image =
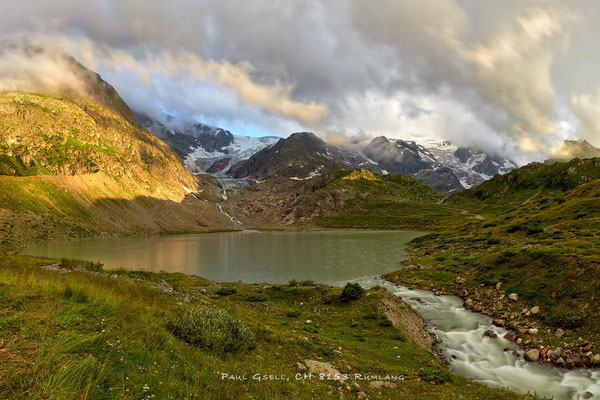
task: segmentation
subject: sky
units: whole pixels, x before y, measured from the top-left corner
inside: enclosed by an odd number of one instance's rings
[[[334,143],[383,135],[408,140],[449,140],[459,145],[471,146],[511,158],[520,163],[544,159],[566,139],[584,139],[600,147],[600,2],[592,0],[288,0],[279,2],[261,0],[4,0],[0,17],[0,46],[25,42],[32,45],[62,48],[113,85],[132,108],[160,119],[172,114],[177,124],[198,121],[228,129],[237,134],[286,136],[297,131],[312,131]],[[5,51],[0,58],[0,90],[15,90],[57,84],[66,79],[52,60],[24,60],[18,55]]]

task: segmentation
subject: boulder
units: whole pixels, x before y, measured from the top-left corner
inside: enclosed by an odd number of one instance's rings
[[[500,327],[503,327],[505,324],[505,320],[501,319],[494,319],[493,321],[493,325]]]
[[[530,309],[531,314],[537,314],[541,311],[540,310],[539,306],[535,306]]]
[[[565,360],[561,357],[560,357],[555,361],[556,365],[557,365],[561,366],[565,364]]]
[[[540,350],[536,349],[529,349],[525,354],[525,358],[527,361],[536,362],[539,360],[540,356]]]
[[[473,308],[473,300],[471,299],[466,299],[464,303],[464,307],[469,310]]]
[[[516,293],[512,293],[508,295],[509,300],[516,302],[517,300],[518,302],[518,294]]]
[[[515,332],[509,331],[504,336],[504,338],[510,341],[514,341],[517,337],[517,334]]]

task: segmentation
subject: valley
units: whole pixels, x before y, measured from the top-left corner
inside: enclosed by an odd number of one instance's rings
[[[519,168],[512,162],[473,148],[457,147],[448,142],[422,144],[379,136],[365,143],[330,144],[311,132],[296,132],[286,138],[241,136],[200,123],[174,129],[132,110],[108,83],[67,56],[62,55],[88,86],[83,92],[34,93],[8,92],[0,94],[0,319],[0,396],[7,398],[221,398],[228,395],[249,398],[426,398],[519,399],[551,396],[567,399],[597,396],[600,347],[598,301],[600,159],[582,141],[565,145],[571,155],[581,150],[581,158],[532,163]],[[344,379],[282,379],[264,384],[245,379],[226,380],[221,377],[251,374],[292,377],[307,373],[342,374]],[[534,385],[514,377],[524,372],[545,383]],[[476,362],[493,365],[477,373]],[[379,378],[361,382],[363,374],[373,374]],[[566,390],[550,382],[564,379]],[[247,366],[258,364],[263,369],[251,372]],[[505,372],[494,379],[494,368]]]

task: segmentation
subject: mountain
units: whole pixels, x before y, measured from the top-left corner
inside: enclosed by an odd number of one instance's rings
[[[253,155],[248,159],[233,166],[230,171],[230,175],[235,178],[251,178],[259,180],[282,178],[287,178],[299,180],[308,179],[318,175],[341,169],[373,168],[380,173],[380,169],[363,157],[342,148],[331,145],[325,142],[312,133],[306,132],[298,132],[285,139],[280,139],[277,143],[262,150]]]
[[[576,158],[582,159],[600,157],[600,149],[595,147],[585,140],[565,140],[558,151],[556,151],[545,163],[566,162]]]
[[[366,169],[375,173],[404,174],[415,177],[436,190],[448,194],[476,186],[498,174],[503,174],[515,168],[515,164],[509,160],[493,156],[476,149],[455,146],[448,142],[439,143],[430,141],[423,145],[410,141],[377,137],[368,142],[337,145],[325,142],[312,133],[306,132],[293,133],[289,138],[237,136],[225,130],[200,123],[189,124],[181,128],[170,129],[160,122],[142,113],[135,113],[138,120],[144,127],[171,146],[185,162],[188,169],[196,174],[204,173],[223,178],[246,179],[259,180],[282,178],[297,179],[309,179],[319,174],[331,172],[341,168],[350,169]]]
[[[364,153],[384,170],[390,173],[401,173],[416,177],[428,185],[444,193],[453,193],[476,186],[498,174],[503,174],[513,169],[517,166],[508,160],[491,156],[482,151],[461,147],[457,147],[448,142],[428,142],[426,146],[420,145],[412,141],[405,141],[397,139],[388,139],[382,136],[372,139],[363,149]]]
[[[187,168],[194,174],[206,173],[221,176],[226,175],[232,166],[248,158],[259,151],[277,142],[280,138],[268,136],[256,138],[247,136],[233,135],[230,131],[200,123],[187,124],[182,127],[170,129],[158,120],[154,119],[143,113],[135,113],[136,119],[149,131],[169,145],[184,161]],[[166,117],[172,122],[172,118]]]
[[[39,239],[80,237],[101,234],[178,231],[197,231],[212,226],[227,226],[229,220],[215,208],[214,201],[219,199],[219,188],[209,179],[199,179],[190,174],[171,148],[141,127],[115,90],[98,76],[70,58],[65,58],[82,79],[84,91],[65,98],[69,91],[63,92],[61,96],[12,92],[0,94],[0,226],[5,226],[0,232],[0,240],[4,248],[18,248],[22,243]],[[56,57],[68,57],[62,53]]]

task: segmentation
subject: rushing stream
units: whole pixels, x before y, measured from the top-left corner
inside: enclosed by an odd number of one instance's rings
[[[376,285],[384,286],[391,292],[400,297],[418,311],[427,323],[427,327],[442,340],[440,346],[445,356],[450,362],[450,368],[457,373],[469,379],[493,386],[504,387],[524,393],[534,393],[542,397],[557,399],[569,399],[600,398],[600,370],[573,370],[561,369],[526,361],[512,354],[513,350],[517,350],[521,355],[518,345],[501,337],[508,331],[493,325],[490,318],[464,309],[462,299],[452,296],[435,296],[432,292],[412,289],[385,281],[377,277],[368,277],[352,280],[367,288]],[[490,338],[483,335],[486,330],[492,330],[498,334],[498,338]],[[510,351],[503,350],[510,347]]]

